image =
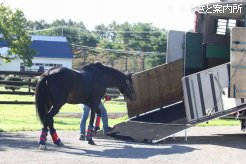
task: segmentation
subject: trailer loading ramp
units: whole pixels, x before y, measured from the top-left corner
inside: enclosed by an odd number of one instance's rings
[[[246,99],[244,98],[237,99],[228,97],[229,89],[229,83],[230,71],[229,73],[230,64],[228,63],[187,76],[182,79],[183,96],[184,100],[164,107],[141,114],[131,118],[126,122],[116,125],[114,131],[110,136],[115,138],[131,140],[143,142],[150,140],[154,140],[159,141],[199,123],[205,122],[231,114],[246,109]]]
[[[123,122],[119,124],[115,125],[114,129],[112,133],[108,135],[103,135],[102,131],[95,137],[104,138],[116,139],[120,140],[140,142],[149,143],[158,142],[163,140],[177,133],[187,129],[199,123],[206,122],[210,121],[210,120],[222,117],[246,109],[246,105],[242,105],[210,116],[205,117],[193,123],[187,123],[186,117],[183,117],[183,115],[179,115],[175,120],[165,119],[171,116],[174,112],[169,113],[171,110],[175,111],[175,110],[179,111],[179,109],[184,110],[184,105],[183,101],[178,103],[174,104],[167,107],[149,112],[140,116],[129,119],[127,122]],[[160,116],[165,116],[162,120]],[[154,120],[153,118],[159,118]]]
[[[185,123],[187,122],[185,116],[184,104],[183,102],[179,102],[174,104],[142,114],[136,117],[134,117],[125,122],[115,125],[114,130],[111,134],[107,135],[110,137],[117,139],[124,140],[141,142],[145,142],[158,141],[166,138],[176,133],[191,127],[191,125]],[[102,137],[104,136],[99,135]]]

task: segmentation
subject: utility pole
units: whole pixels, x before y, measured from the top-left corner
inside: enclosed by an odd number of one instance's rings
[[[141,56],[142,61],[142,65],[141,70],[144,70],[145,68],[145,54],[143,52]]]
[[[63,27],[62,25],[61,32],[61,36],[65,35],[64,34]]]
[[[125,71],[129,70],[128,69],[128,57],[126,55],[125,62]]]

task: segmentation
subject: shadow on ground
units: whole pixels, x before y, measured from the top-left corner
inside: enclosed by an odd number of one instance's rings
[[[168,144],[174,144],[172,143],[179,144],[186,144],[190,145],[197,144],[206,144],[222,146],[227,147],[242,149],[246,150],[246,144],[241,144],[244,143],[246,138],[246,134],[241,133],[239,134],[216,134],[212,136],[189,136],[188,138],[188,142],[184,141],[184,137],[176,137],[174,141],[172,137],[168,138],[160,143],[161,144],[165,143]]]
[[[14,134],[10,133],[1,132],[0,135],[0,151],[6,151],[7,147],[11,148],[28,149],[37,149],[38,147],[37,143],[37,138],[30,137],[24,134],[20,133],[19,134],[15,133]]]
[[[245,134],[240,134],[215,134],[211,136],[189,136],[187,142],[184,141],[184,137],[178,137],[174,140],[171,138],[166,139],[165,141],[157,144],[148,144],[133,142],[129,142],[130,138],[124,138],[129,141],[123,141],[115,139],[112,139],[112,137],[106,136],[101,134],[95,138],[95,141],[98,145],[93,146],[89,145],[84,141],[75,140],[75,139],[64,138],[65,142],[65,146],[60,147],[53,145],[51,140],[49,137],[47,142],[48,150],[46,151],[51,151],[60,155],[65,154],[77,155],[81,155],[93,157],[97,157],[120,158],[145,159],[154,156],[160,155],[183,154],[187,153],[192,152],[196,149],[191,146],[193,145],[198,144],[208,144],[241,149],[246,150],[246,145],[244,144],[245,140]],[[36,136],[31,135],[26,132],[14,133],[10,133],[0,132],[0,152],[13,150],[13,148],[16,150],[20,150],[20,149],[33,151],[38,153],[42,153],[42,151],[38,150],[38,145]],[[128,136],[120,136],[123,138]],[[103,140],[97,138],[104,138]]]
[[[64,140],[65,145],[60,147],[53,144],[50,138],[48,138],[47,146],[48,150],[46,151],[61,155],[66,154],[93,157],[121,158],[143,159],[158,155],[182,154],[194,151],[195,149],[187,146],[171,145],[148,145],[140,143],[132,142],[128,142],[117,140],[105,140],[95,139],[95,142],[99,145],[91,146],[93,145],[88,145],[86,141],[73,140],[65,139]],[[6,133],[2,132],[4,133],[0,133],[0,152],[9,151],[20,151],[20,150],[37,153],[43,153],[43,151],[38,149],[37,138],[27,133]]]
[[[120,146],[116,148],[108,148],[102,151],[100,150],[96,150],[96,146],[95,145],[95,150],[81,149],[78,150],[80,151],[74,151],[64,152],[70,154],[77,155],[81,155],[95,157],[117,158],[139,159],[147,159],[147,158],[159,155],[184,154],[187,153],[194,151],[196,149],[186,146],[172,145],[164,147],[163,146],[157,147],[143,146],[141,147],[129,145],[123,145],[125,146]],[[74,148],[68,147],[66,148],[70,149]]]

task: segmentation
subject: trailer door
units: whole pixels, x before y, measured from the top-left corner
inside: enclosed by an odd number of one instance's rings
[[[194,74],[182,78],[182,84],[184,97],[184,101],[187,119],[188,123],[196,123],[206,121],[211,119],[220,117],[231,113],[237,111],[244,109],[239,107],[245,104],[246,99],[242,98],[243,99],[228,98],[230,67],[229,63],[228,63]]]

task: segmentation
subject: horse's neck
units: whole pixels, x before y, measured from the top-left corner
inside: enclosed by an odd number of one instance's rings
[[[105,77],[107,88],[114,87],[118,87],[119,85],[119,79],[116,77],[110,74],[105,74]]]

